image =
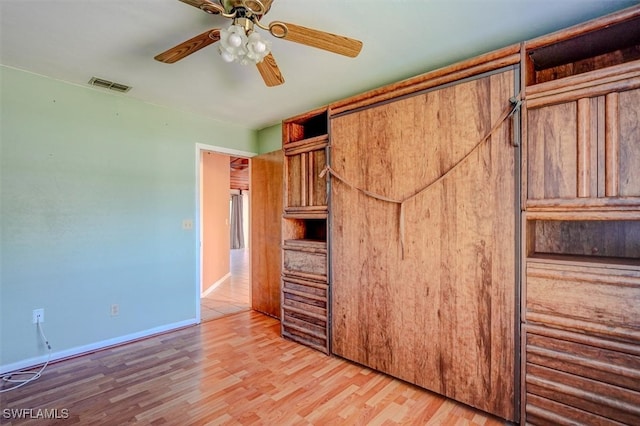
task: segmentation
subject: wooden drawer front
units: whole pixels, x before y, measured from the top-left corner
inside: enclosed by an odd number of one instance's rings
[[[527,265],[526,303],[525,322],[544,324],[553,327],[639,343],[640,339],[640,269],[633,267],[619,269],[611,265],[604,267],[585,267],[557,264],[536,263],[529,261]]]
[[[328,354],[328,285],[324,283],[305,280],[284,276],[282,282],[282,334],[286,337],[324,352]]]
[[[573,424],[640,425],[640,393],[590,380],[560,371],[528,363],[526,381],[527,388],[526,423],[543,425],[556,424]]]
[[[542,415],[536,408],[546,410],[550,408],[543,400],[555,401],[556,405],[553,415],[558,418],[570,418],[581,412],[589,413],[593,416],[616,421],[623,424],[634,425],[640,424],[640,393],[629,389],[623,388],[543,366],[527,362],[526,367],[526,374],[527,404],[526,408],[528,421],[529,413]],[[556,423],[550,418],[544,424]],[[529,398],[534,395],[544,400]],[[610,421],[602,424],[618,424]],[[563,406],[573,407],[564,410]]]
[[[311,246],[307,247],[291,247],[285,243],[283,253],[283,273],[297,275],[306,278],[316,279],[326,281],[327,275],[327,265],[326,244],[324,244],[324,249]]]
[[[627,345],[588,336],[580,336],[573,333],[556,330],[547,330],[543,327],[534,327],[527,327],[526,346],[526,361],[528,365],[533,364],[543,366],[614,386],[640,392],[640,345]]]

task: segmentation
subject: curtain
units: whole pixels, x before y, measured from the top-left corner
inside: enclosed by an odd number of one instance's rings
[[[243,209],[242,194],[232,194],[231,197],[230,230],[231,249],[240,249],[244,248],[243,216]]]

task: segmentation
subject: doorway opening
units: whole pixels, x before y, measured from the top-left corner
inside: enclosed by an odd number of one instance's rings
[[[200,322],[251,309],[251,297],[248,224],[250,215],[249,194],[249,158],[255,154],[223,148],[198,144],[196,148],[197,170],[197,211],[196,230],[198,237],[197,266],[197,318]],[[237,232],[230,232],[234,225]]]

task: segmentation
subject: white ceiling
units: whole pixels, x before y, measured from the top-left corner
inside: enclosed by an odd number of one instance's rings
[[[0,63],[9,66],[85,86],[92,76],[134,86],[130,92],[118,95],[192,112],[245,127],[259,129],[319,106],[467,58],[562,28],[639,3],[634,0],[276,0],[262,22],[280,20],[351,37],[365,42],[361,54],[354,59],[274,38],[272,52],[286,80],[284,85],[272,88],[266,87],[255,67],[223,63],[215,46],[209,46],[174,64],[163,64],[152,59],[155,55],[209,29],[229,25],[230,21],[219,16],[212,16],[177,0],[0,0]]]

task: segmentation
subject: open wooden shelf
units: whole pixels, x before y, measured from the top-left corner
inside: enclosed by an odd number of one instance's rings
[[[596,27],[585,26],[576,29],[570,34],[558,37],[551,35],[525,43],[526,57],[526,85],[531,86],[617,65],[640,59],[640,15],[636,10],[617,14],[612,16],[607,24]]]
[[[283,147],[286,149],[288,145],[307,139],[325,136],[328,132],[328,115],[327,108],[324,107],[283,121]]]
[[[615,263],[626,262],[632,264],[640,262],[640,220],[527,220],[527,254],[528,258],[574,259],[578,261],[586,259],[599,263]]]

